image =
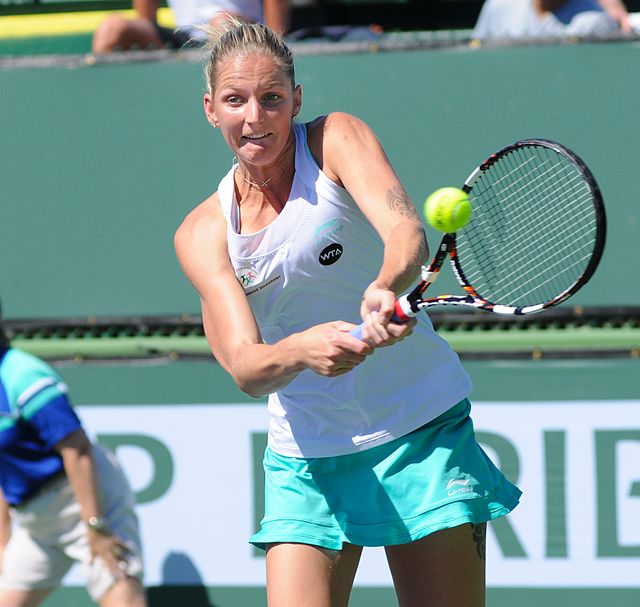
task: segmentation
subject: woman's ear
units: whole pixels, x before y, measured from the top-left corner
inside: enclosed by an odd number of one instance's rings
[[[300,85],[296,85],[294,92],[294,101],[293,112],[292,116],[295,117],[299,114],[302,106],[302,89]]]
[[[208,121],[212,127],[217,128],[218,126],[218,121],[215,112],[213,108],[213,104],[209,93],[205,93],[203,103],[205,115]]]

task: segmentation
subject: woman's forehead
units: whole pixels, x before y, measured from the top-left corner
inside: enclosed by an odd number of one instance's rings
[[[281,67],[279,62],[272,54],[258,51],[237,51],[218,60],[218,72],[227,71],[242,71],[257,66],[264,70],[278,71]]]
[[[286,82],[288,79],[286,72],[277,60],[269,54],[257,53],[250,53],[236,54],[225,58],[220,61],[218,65],[217,81],[218,85],[235,81],[246,82],[258,80],[263,81],[282,82]]]

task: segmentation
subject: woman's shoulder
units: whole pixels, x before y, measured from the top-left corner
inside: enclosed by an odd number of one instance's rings
[[[306,124],[308,137],[325,137],[343,133],[352,130],[365,129],[369,130],[368,126],[363,120],[352,114],[345,112],[336,111],[318,117]]]
[[[185,218],[174,234],[174,250],[179,263],[184,273],[199,293],[203,293],[211,287],[213,283],[219,284],[224,273],[228,274],[231,265],[227,245],[227,222],[222,210],[218,194],[214,193],[191,211]],[[236,275],[231,271],[234,281]]]
[[[186,215],[177,229],[176,234],[182,234],[202,230],[214,225],[218,220],[222,219],[222,215],[218,193],[215,192],[195,207]]]
[[[177,229],[174,236],[174,244],[177,250],[195,245],[201,241],[208,241],[212,235],[219,236],[221,228],[226,227],[225,220],[220,205],[219,195],[215,192],[191,211],[187,215]]]
[[[335,155],[340,155],[349,150],[350,143],[361,140],[364,134],[372,133],[371,129],[364,121],[352,114],[344,112],[334,112],[321,116],[310,122],[306,123],[308,146],[321,169],[326,170],[326,161],[331,159]]]

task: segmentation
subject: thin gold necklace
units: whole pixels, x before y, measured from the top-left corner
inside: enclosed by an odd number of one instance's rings
[[[278,177],[278,178],[285,174],[289,169],[293,163],[289,163],[285,164],[284,168],[278,173],[276,173],[267,179],[261,182],[257,182],[252,180],[244,175],[240,166],[238,162],[238,172],[243,181],[252,186],[261,189],[268,187],[268,185],[274,178]],[[233,162],[234,164],[237,163],[237,159],[238,158],[234,157]],[[295,170],[295,164],[294,166],[294,172]]]
[[[266,180],[259,183],[252,180],[243,175],[243,174],[239,169],[239,174],[243,181],[250,185],[260,189],[266,188],[271,180],[276,176],[275,174]]]

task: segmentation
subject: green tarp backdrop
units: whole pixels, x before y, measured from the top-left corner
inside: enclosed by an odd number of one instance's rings
[[[0,69],[0,288],[7,317],[40,317],[161,314],[197,311],[197,301],[178,268],[172,249],[172,233],[187,212],[214,190],[233,160],[218,134],[207,125],[202,112],[203,81],[199,64],[176,61],[62,68]],[[297,77],[304,89],[303,121],[336,109],[354,113],[369,122],[378,133],[411,196],[420,204],[426,195],[442,185],[458,185],[483,157],[516,139],[537,136],[557,139],[577,151],[592,169],[603,191],[609,216],[609,241],[599,273],[572,303],[630,305],[640,303],[640,282],[633,278],[633,261],[640,258],[640,213],[633,186],[640,146],[640,121],[638,117],[640,44],[622,43],[502,49],[456,49],[349,54],[301,55],[297,61]],[[432,245],[438,236],[430,232]]]

